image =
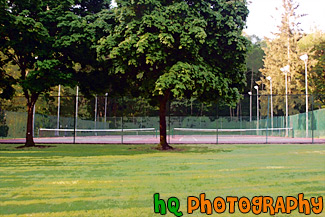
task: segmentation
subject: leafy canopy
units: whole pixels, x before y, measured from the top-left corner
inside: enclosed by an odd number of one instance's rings
[[[308,78],[308,89],[309,93],[316,95],[316,101],[323,105],[325,104],[325,57],[324,53],[325,47],[325,33],[321,31],[315,31],[315,32],[302,37],[298,44],[299,49],[301,54],[308,54],[307,70]],[[303,69],[304,71],[304,66]]]
[[[17,64],[21,73],[17,83],[23,87],[24,95],[26,96],[34,94],[38,95],[48,91],[53,87],[60,84],[65,84],[73,86],[75,83],[73,77],[75,69],[74,67],[78,62],[85,68],[90,65],[95,64],[96,56],[96,49],[92,48],[93,44],[102,36],[96,32],[96,28],[101,24],[94,24],[94,20],[98,17],[100,12],[105,9],[109,9],[111,0],[64,0],[60,1],[40,0],[19,1],[17,0],[9,0],[7,1],[1,1],[1,6],[0,31],[1,35],[0,42],[0,47],[5,57],[1,61],[4,65],[10,63]]]
[[[3,2],[0,9],[2,14],[0,22],[0,32],[2,37],[0,39],[0,48],[4,55],[1,60],[2,66],[10,63],[18,66],[20,74],[16,81],[22,88],[25,96],[27,98],[34,94],[35,97],[44,92],[49,91],[51,87],[69,80],[70,76],[66,67],[61,61],[57,51],[53,46],[56,39],[57,28],[56,30],[57,17],[63,13],[62,10],[68,10],[69,2],[65,1],[57,2],[43,0],[25,1],[16,1],[12,0]]]
[[[173,97],[182,98],[197,97],[205,101],[221,98],[232,104],[239,96],[239,89],[245,84],[245,74],[240,72],[245,71],[245,58],[247,41],[241,34],[248,12],[245,1],[231,1],[221,0],[205,1],[201,0],[185,1],[131,0],[133,1],[119,0],[115,11],[117,23],[114,29],[100,40],[100,44],[97,49],[100,59],[112,62],[114,69],[113,73],[123,75],[124,83],[132,84],[130,89],[134,94],[148,97],[161,96],[170,91]]]

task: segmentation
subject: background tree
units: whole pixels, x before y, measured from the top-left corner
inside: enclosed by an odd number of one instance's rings
[[[302,35],[299,28],[299,23],[297,20],[301,15],[296,14],[296,9],[300,6],[293,0],[282,0],[282,6],[284,10],[282,17],[281,24],[278,28],[279,32],[274,34],[275,38],[266,40],[267,46],[264,50],[266,54],[264,60],[264,68],[260,70],[262,74],[261,80],[258,85],[264,85],[264,91],[261,91],[261,94],[270,94],[270,82],[265,78],[269,76],[272,78],[272,92],[276,95],[285,95],[285,75],[280,69],[288,64],[290,68],[288,75],[288,94],[301,94],[303,89],[300,80],[303,77],[301,65],[300,55],[298,47],[298,41],[301,39]],[[273,97],[274,114],[283,115],[285,112],[285,103],[283,103],[283,97]],[[289,108],[289,112],[292,113],[296,110],[298,110],[304,105],[300,98],[290,98],[288,106]]]
[[[266,48],[266,43],[259,38],[255,35],[251,35],[253,36],[246,36],[249,40],[250,41],[250,45],[248,47],[248,52],[246,61],[247,69],[246,77],[247,79],[247,85],[244,92],[246,95],[248,91],[253,92],[253,87],[256,83],[256,81],[259,81],[261,76],[261,72],[259,70],[263,68],[263,59],[265,54],[263,48]]]
[[[245,61],[247,40],[242,35],[248,13],[245,0],[238,1],[216,0],[207,1],[199,0],[185,1],[181,0],[171,1],[139,1],[117,0],[118,7],[115,9],[117,24],[112,32],[101,39],[98,49],[99,55],[103,60],[112,61],[114,69],[112,73],[122,76],[126,86],[134,96],[141,96],[151,99],[152,104],[159,106],[160,114],[160,141],[159,148],[164,149],[172,148],[166,142],[166,106],[169,99],[174,98],[188,98],[195,97],[203,101],[221,100],[233,105],[239,100],[239,92],[245,84]]]

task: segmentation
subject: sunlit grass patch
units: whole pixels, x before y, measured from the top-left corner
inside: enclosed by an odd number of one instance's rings
[[[1,145],[6,147],[0,153],[0,216],[14,216],[18,215],[27,216],[155,216],[153,209],[153,193],[160,193],[162,198],[177,197],[181,200],[181,210],[186,216],[186,202],[188,196],[197,196],[201,193],[206,193],[208,198],[234,196],[251,198],[258,195],[277,196],[296,196],[300,193],[304,193],[306,198],[325,195],[325,146],[320,145],[177,145],[177,151],[159,152],[150,145],[58,145],[52,148],[42,149],[25,149],[16,150],[14,145]],[[206,216],[197,213],[189,216]],[[233,216],[248,216],[237,213]],[[298,214],[293,214],[289,216],[301,216]],[[219,216],[229,216],[226,213]]]

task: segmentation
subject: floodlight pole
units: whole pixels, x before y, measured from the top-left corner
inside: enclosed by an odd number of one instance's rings
[[[59,124],[60,116],[60,99],[61,85],[59,85],[58,90],[58,103],[57,118],[57,129],[61,128],[60,127],[60,122]],[[56,136],[59,136],[59,131],[56,131]]]
[[[36,135],[34,134],[35,128],[35,103],[33,106],[33,127],[32,131],[33,133],[33,137]]]
[[[287,78],[290,67],[289,65],[286,66],[280,69],[281,71],[285,73],[285,81],[286,97],[286,128],[288,128],[288,87],[287,82],[288,84],[288,80]],[[286,136],[288,136],[288,129],[286,129]]]
[[[76,94],[76,106],[75,111],[76,109],[75,117],[76,121],[75,122],[75,128],[76,130],[77,128],[78,113],[78,98],[79,88],[77,85]],[[77,135],[77,131],[75,130],[75,138]]]
[[[307,71],[307,67],[308,55],[306,54],[303,55],[299,58],[304,61],[305,65],[305,84],[306,100],[306,138],[308,138],[308,128],[309,130],[308,123],[308,86]]]
[[[259,89],[257,85],[253,87],[257,90],[257,130],[259,127]]]
[[[252,122],[252,92],[248,92],[248,93],[250,97],[250,122]]]
[[[286,89],[286,128],[288,128],[288,86],[287,82],[288,83],[287,73],[286,71],[285,77],[285,81],[286,85],[285,83]],[[286,136],[288,136],[288,130],[286,130]]]
[[[106,124],[107,114],[107,101],[108,93],[106,93],[105,96],[105,103],[104,116],[104,121]]]
[[[97,94],[95,97],[95,113],[94,122],[95,122],[94,125],[95,130],[97,127]],[[97,132],[95,132],[95,136],[97,136]]]
[[[272,96],[273,98],[272,94],[273,96],[272,89],[272,79],[269,75],[267,78],[267,80],[271,81],[270,82],[270,93],[271,107],[271,127],[273,130],[273,101]]]
[[[35,103],[33,106],[33,121],[32,132],[33,138],[35,136],[35,132],[34,134],[35,128]],[[38,56],[36,56],[35,58],[37,61],[38,57]]]

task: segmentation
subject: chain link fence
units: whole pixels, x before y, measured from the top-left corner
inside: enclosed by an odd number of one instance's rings
[[[306,95],[244,95],[235,107],[230,107],[221,101],[210,103],[203,103],[196,99],[182,100],[172,100],[168,102],[168,108],[166,117],[167,123],[167,142],[172,143],[264,143],[325,143],[325,96],[308,95],[308,106],[306,106]],[[36,103],[34,111],[34,137],[36,143],[159,143],[159,107],[153,106],[145,99],[124,97],[118,98],[112,98],[107,95],[88,98],[71,94],[62,96],[41,96]],[[0,143],[23,143],[25,139],[27,119],[26,102],[25,97],[16,97],[11,100],[0,100]]]

